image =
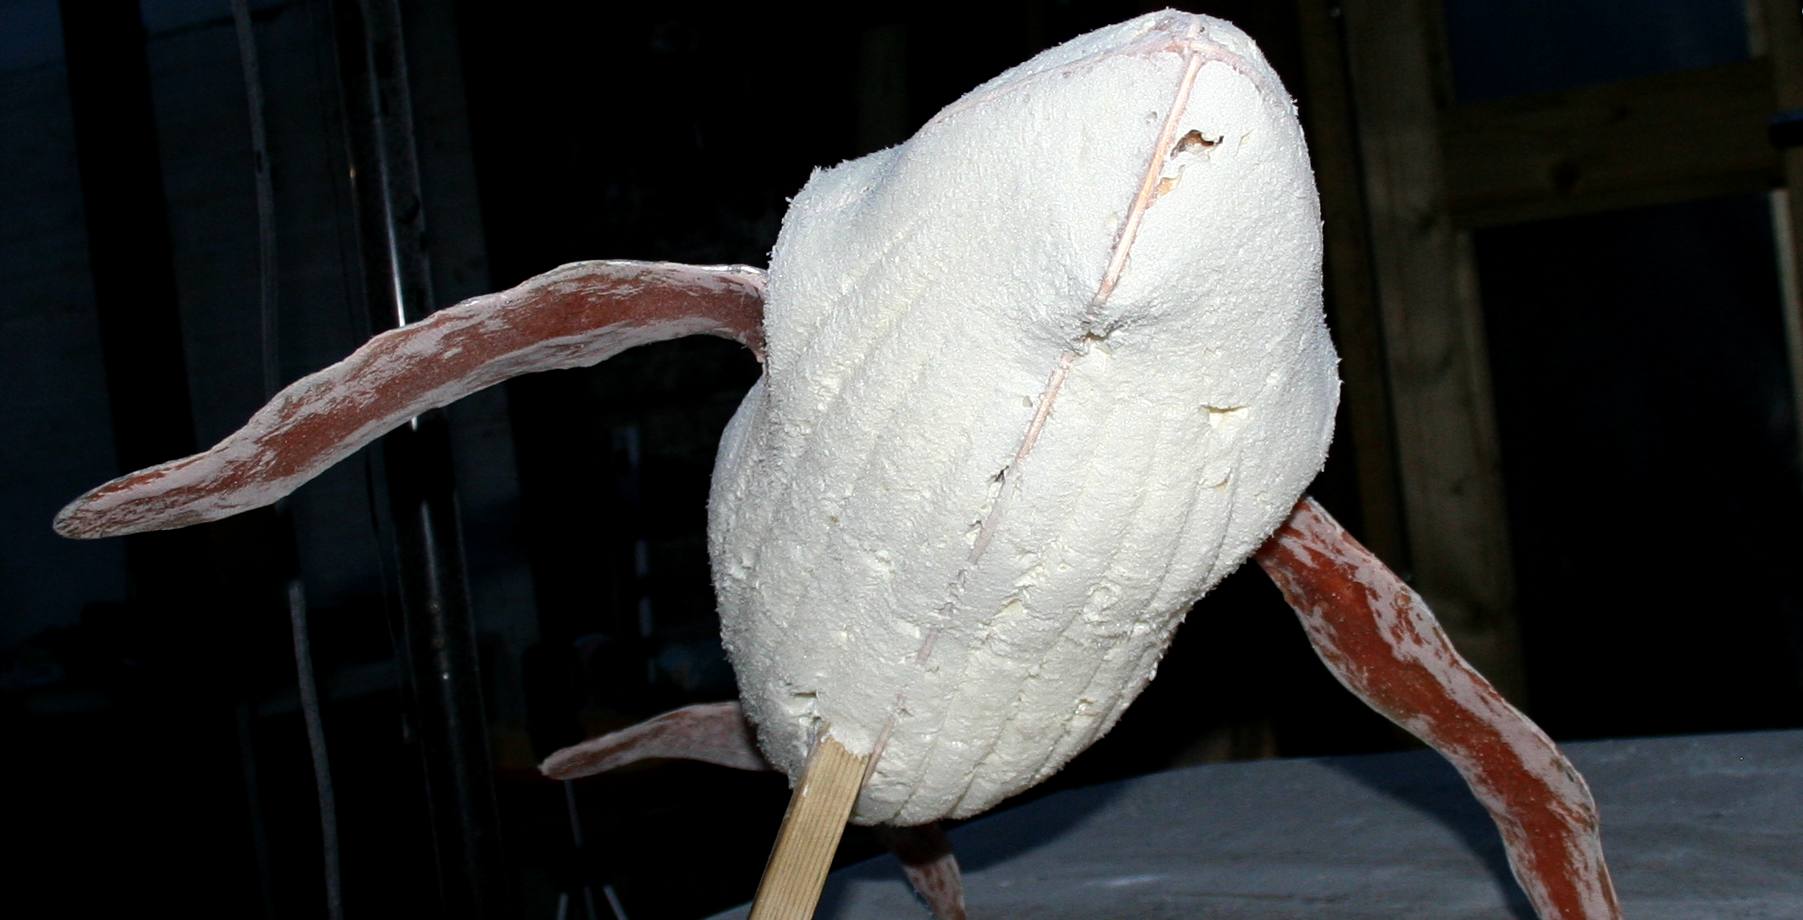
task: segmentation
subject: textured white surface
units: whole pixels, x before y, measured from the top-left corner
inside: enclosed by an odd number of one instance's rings
[[[788,212],[767,279],[766,375],[745,399],[722,441],[710,505],[710,548],[728,648],[765,755],[795,777],[822,727],[856,753],[882,748],[853,820],[907,824],[976,813],[1048,776],[1107,730],[1149,679],[1183,611],[1263,541],[1321,466],[1337,400],[1336,360],[1320,312],[1320,215],[1294,106],[1250,40],[1222,20],[1164,12],[1098,31],[1051,50],[975,89],[897,147],[814,174]]]

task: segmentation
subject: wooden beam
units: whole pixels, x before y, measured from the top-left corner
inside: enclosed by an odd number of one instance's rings
[[[1430,602],[1461,651],[1512,700],[1520,701],[1523,687],[1514,609],[1515,591],[1485,339],[1469,238],[1454,226],[1447,204],[1440,123],[1450,95],[1438,0],[1346,0],[1342,5],[1352,96],[1356,106],[1375,275],[1393,405],[1403,507],[1414,587]]]
[[[1566,91],[1451,107],[1442,117],[1440,137],[1449,205],[1456,221],[1465,227],[1517,222],[1770,189],[1784,181],[1779,156],[1767,140],[1767,122],[1774,109],[1772,63],[1760,58],[1711,68],[1665,74]]]
[[[1803,440],[1803,203],[1799,202],[1798,190],[1803,190],[1803,148],[1793,147],[1779,154],[1785,191],[1775,199],[1780,211],[1775,226],[1780,250],[1777,254],[1785,287],[1782,305],[1787,354],[1792,383],[1793,415],[1799,436]],[[1803,109],[1803,17],[1794,4],[1785,0],[1763,0],[1763,38],[1773,101],[1785,110]]]
[[[1380,315],[1373,275],[1352,101],[1346,79],[1347,63],[1338,20],[1330,8],[1335,0],[1296,0],[1304,64],[1304,118],[1321,199],[1325,241],[1325,280],[1328,305],[1345,383],[1342,395],[1349,429],[1340,436],[1351,443],[1360,503],[1360,539],[1378,556],[1402,567],[1407,559]]]

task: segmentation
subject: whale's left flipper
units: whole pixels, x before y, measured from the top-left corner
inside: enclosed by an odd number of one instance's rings
[[[412,417],[512,377],[531,372],[595,364],[635,345],[703,333],[738,340],[761,354],[764,272],[750,266],[707,266],[621,261],[592,261],[565,265],[502,292],[476,297],[371,339],[346,359],[287,386],[238,430],[208,451],[126,475],[91,490],[65,507],[54,520],[57,532],[67,537],[94,538],[174,528],[215,520],[273,503],[332,465]]]
[[[571,780],[613,770],[641,761],[660,758],[695,760],[743,770],[759,771],[771,769],[755,745],[751,729],[737,701],[690,705],[655,717],[645,721],[556,751],[540,765],[540,772],[553,779]]]

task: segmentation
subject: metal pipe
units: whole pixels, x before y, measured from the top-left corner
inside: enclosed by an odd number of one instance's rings
[[[409,721],[415,726],[428,788],[443,917],[476,918],[503,913],[501,848],[474,624],[470,610],[444,414],[434,411],[420,416],[382,441],[405,639],[402,665],[409,676]],[[423,318],[434,308],[399,0],[334,0],[332,6],[369,316],[374,333]]]

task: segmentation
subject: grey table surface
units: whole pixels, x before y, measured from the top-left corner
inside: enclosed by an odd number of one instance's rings
[[[963,871],[971,918],[1533,918],[1510,875],[1499,836],[1450,765],[1429,751],[1395,754],[1206,765],[1060,793],[973,820],[950,833]],[[1604,845],[1625,914],[1630,920],[1803,919],[1803,730],[1572,743],[1561,746],[1589,782],[1602,814]],[[844,868],[831,876],[818,915],[825,919],[926,917],[888,856]],[[721,917],[744,917],[744,907]]]

